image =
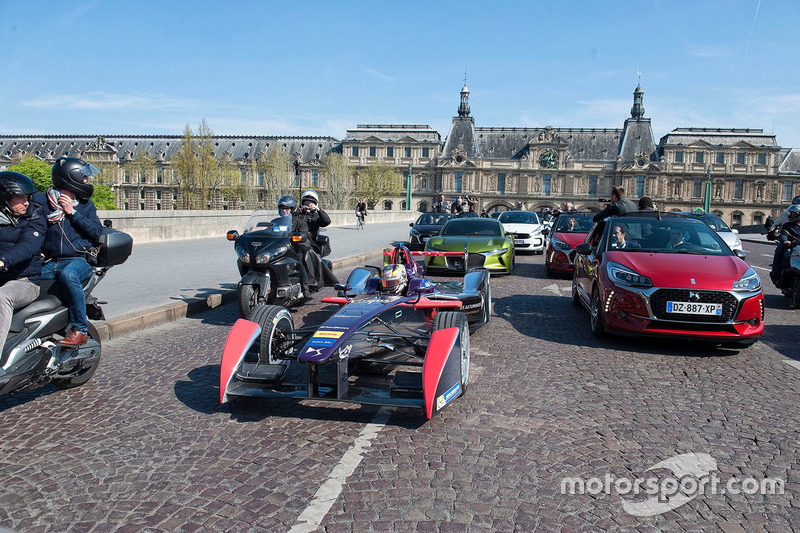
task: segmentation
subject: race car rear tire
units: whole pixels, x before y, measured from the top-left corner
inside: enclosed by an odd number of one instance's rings
[[[260,325],[262,329],[259,341],[259,363],[279,366],[283,367],[279,374],[278,379],[284,376],[289,367],[289,361],[285,357],[291,355],[289,352],[294,341],[294,328],[292,316],[286,308],[273,305],[258,305],[248,315],[247,319]]]
[[[432,327],[433,331],[456,327],[460,329],[461,349],[460,359],[462,394],[466,393],[468,387],[469,381],[470,343],[470,336],[468,322],[465,314],[461,312],[438,312],[434,317]]]

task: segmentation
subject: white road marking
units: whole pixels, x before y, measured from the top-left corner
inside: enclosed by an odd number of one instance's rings
[[[543,287],[543,289],[547,290],[556,295],[556,296],[560,296],[560,292],[559,287],[556,283]]]
[[[784,359],[783,362],[799,370],[800,370],[800,361],[793,360],[789,359]]]
[[[754,268],[766,271],[772,271],[770,270],[772,269],[763,267],[752,265],[751,264],[752,268]]]
[[[759,254],[765,257],[773,258],[774,256],[774,254],[765,254],[761,253],[763,254]]]
[[[341,493],[345,482],[358,466],[362,460],[365,449],[371,447],[371,442],[383,428],[391,415],[391,409],[381,408],[359,434],[352,445],[345,453],[340,461],[333,469],[326,480],[317,491],[311,501],[299,516],[294,526],[290,529],[288,533],[307,533],[319,529],[321,522]]]

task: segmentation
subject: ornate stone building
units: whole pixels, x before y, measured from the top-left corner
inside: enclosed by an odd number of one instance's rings
[[[642,86],[635,87],[631,112],[620,128],[508,127],[478,127],[470,111],[469,89],[463,86],[456,116],[443,144],[439,133],[426,125],[364,124],[347,131],[343,141],[328,137],[214,136],[214,156],[227,159],[234,168],[235,180],[252,192],[244,197],[226,197],[222,190],[214,193],[212,208],[253,208],[266,198],[264,177],[257,164],[270,148],[278,148],[298,164],[299,176],[290,185],[299,188],[317,187],[323,195],[327,189],[320,162],[330,151],[344,154],[356,171],[373,164],[392,165],[400,174],[413,176],[412,209],[426,211],[434,195],[442,193],[451,198],[463,195],[478,195],[481,207],[496,209],[557,207],[570,200],[580,209],[599,211],[613,184],[623,185],[631,199],[650,195],[662,210],[686,210],[701,206],[709,171],[712,184],[712,210],[733,225],[761,224],[767,215],[779,213],[800,191],[800,150],[780,147],[775,136],[758,129],[676,128],[655,143],[650,118],[646,118]],[[120,209],[172,209],[180,205],[180,193],[172,161],[182,142],[181,136],[28,136],[0,135],[0,170],[26,155],[50,162],[63,155],[80,156],[102,164],[111,164],[112,184]],[[154,167],[140,176],[133,164],[135,154],[143,149],[153,155]],[[376,209],[405,209],[405,197],[382,199]]]

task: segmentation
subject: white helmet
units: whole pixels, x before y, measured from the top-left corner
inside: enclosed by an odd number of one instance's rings
[[[307,190],[301,194],[301,205],[307,200],[311,200],[317,205],[319,205],[319,198],[317,193],[313,190]]]

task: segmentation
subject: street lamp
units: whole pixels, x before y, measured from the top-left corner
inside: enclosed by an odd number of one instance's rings
[[[298,185],[298,196],[302,195],[302,186],[300,174],[300,161],[298,157],[293,161],[295,172],[295,181]]]

